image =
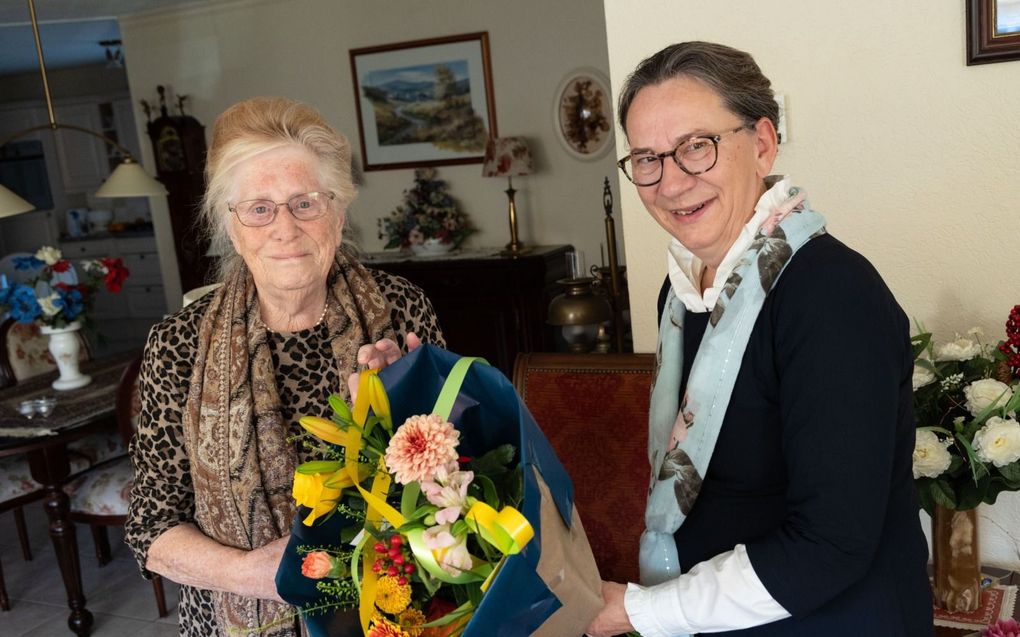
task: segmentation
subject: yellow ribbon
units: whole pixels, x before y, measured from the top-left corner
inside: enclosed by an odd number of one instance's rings
[[[523,547],[534,537],[534,530],[527,518],[513,507],[505,507],[497,513],[495,509],[484,502],[478,501],[471,508],[465,516],[465,521],[474,522],[481,536],[505,555],[512,555],[520,552]]]

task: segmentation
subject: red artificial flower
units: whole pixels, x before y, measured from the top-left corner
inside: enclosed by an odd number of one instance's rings
[[[427,623],[441,618],[448,614],[457,608],[456,604],[439,597],[433,597],[427,608],[426,617]],[[459,621],[455,621],[442,626],[430,627],[423,630],[422,637],[448,637],[459,626]]]
[[[106,267],[107,272],[103,280],[108,291],[115,293],[121,290],[124,282],[130,273],[128,269],[124,266],[121,258],[104,257],[100,261]]]
[[[62,273],[68,271],[71,267],[71,262],[65,259],[61,259],[52,265],[51,267],[54,272]]]
[[[1006,620],[1000,620],[995,623],[988,626],[982,633],[982,637],[1020,637],[1020,626],[1015,619],[1008,619]]]

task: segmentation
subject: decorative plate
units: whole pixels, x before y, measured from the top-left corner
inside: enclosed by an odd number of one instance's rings
[[[594,69],[584,68],[569,73],[557,90],[554,106],[554,127],[560,140],[571,155],[582,160],[592,160],[602,156],[611,145],[614,130],[612,98],[608,82],[600,72]]]

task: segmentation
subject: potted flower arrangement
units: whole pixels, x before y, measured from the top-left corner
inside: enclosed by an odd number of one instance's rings
[[[50,336],[50,350],[60,370],[60,378],[52,385],[57,389],[72,389],[86,384],[91,380],[77,369],[79,341],[74,332],[80,329],[93,305],[96,293],[102,284],[109,292],[119,292],[129,274],[121,259],[108,257],[80,262],[80,271],[55,248],[46,245],[32,255],[14,259],[15,270],[28,272],[25,282],[10,283],[5,277],[0,277],[0,314],[7,313],[20,324],[36,324],[43,333]]]
[[[936,602],[949,611],[973,611],[980,603],[976,507],[982,503],[993,504],[1000,492],[1020,490],[1020,304],[1012,309],[1006,324],[1006,338],[995,346],[982,344],[980,329],[974,329],[950,342],[935,344],[930,333],[921,333],[913,337],[915,364],[913,379],[914,403],[917,431],[913,460],[913,474],[922,506],[932,517]]]
[[[460,246],[463,241],[475,231],[465,214],[459,210],[454,200],[449,194],[446,182],[436,178],[436,171],[430,167],[415,170],[415,178],[413,188],[404,191],[404,201],[387,217],[380,220],[379,238],[387,240],[385,249],[394,248],[409,249],[419,254],[441,254]]]

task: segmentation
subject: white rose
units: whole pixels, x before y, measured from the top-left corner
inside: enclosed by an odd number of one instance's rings
[[[62,306],[57,306],[56,301],[60,298],[58,294],[54,292],[48,296],[37,299],[40,307],[45,315],[51,317],[56,315],[62,310]]]
[[[943,361],[950,360],[965,361],[980,355],[982,351],[981,346],[976,342],[966,338],[958,337],[955,341],[949,342],[942,345],[936,349],[936,360]]]
[[[919,430],[916,433],[915,448],[913,452],[913,475],[915,479],[922,477],[935,478],[947,470],[951,462],[951,455],[947,449],[950,441],[941,441],[933,431]]]
[[[62,258],[62,253],[58,249],[48,246],[44,246],[36,252],[35,257],[46,264],[51,266],[58,262]]]
[[[978,457],[985,462],[991,462],[997,467],[1002,467],[1020,459],[1020,422],[1012,419],[1005,419],[998,417],[990,417],[985,424],[974,436],[973,445]]]
[[[1012,397],[1013,393],[1009,386],[995,379],[982,379],[972,383],[964,389],[966,399],[966,407],[971,414],[977,416],[993,403],[997,406],[1005,405]]]
[[[929,384],[935,380],[935,376],[934,373],[925,367],[915,365],[913,369],[912,385],[914,391]]]

